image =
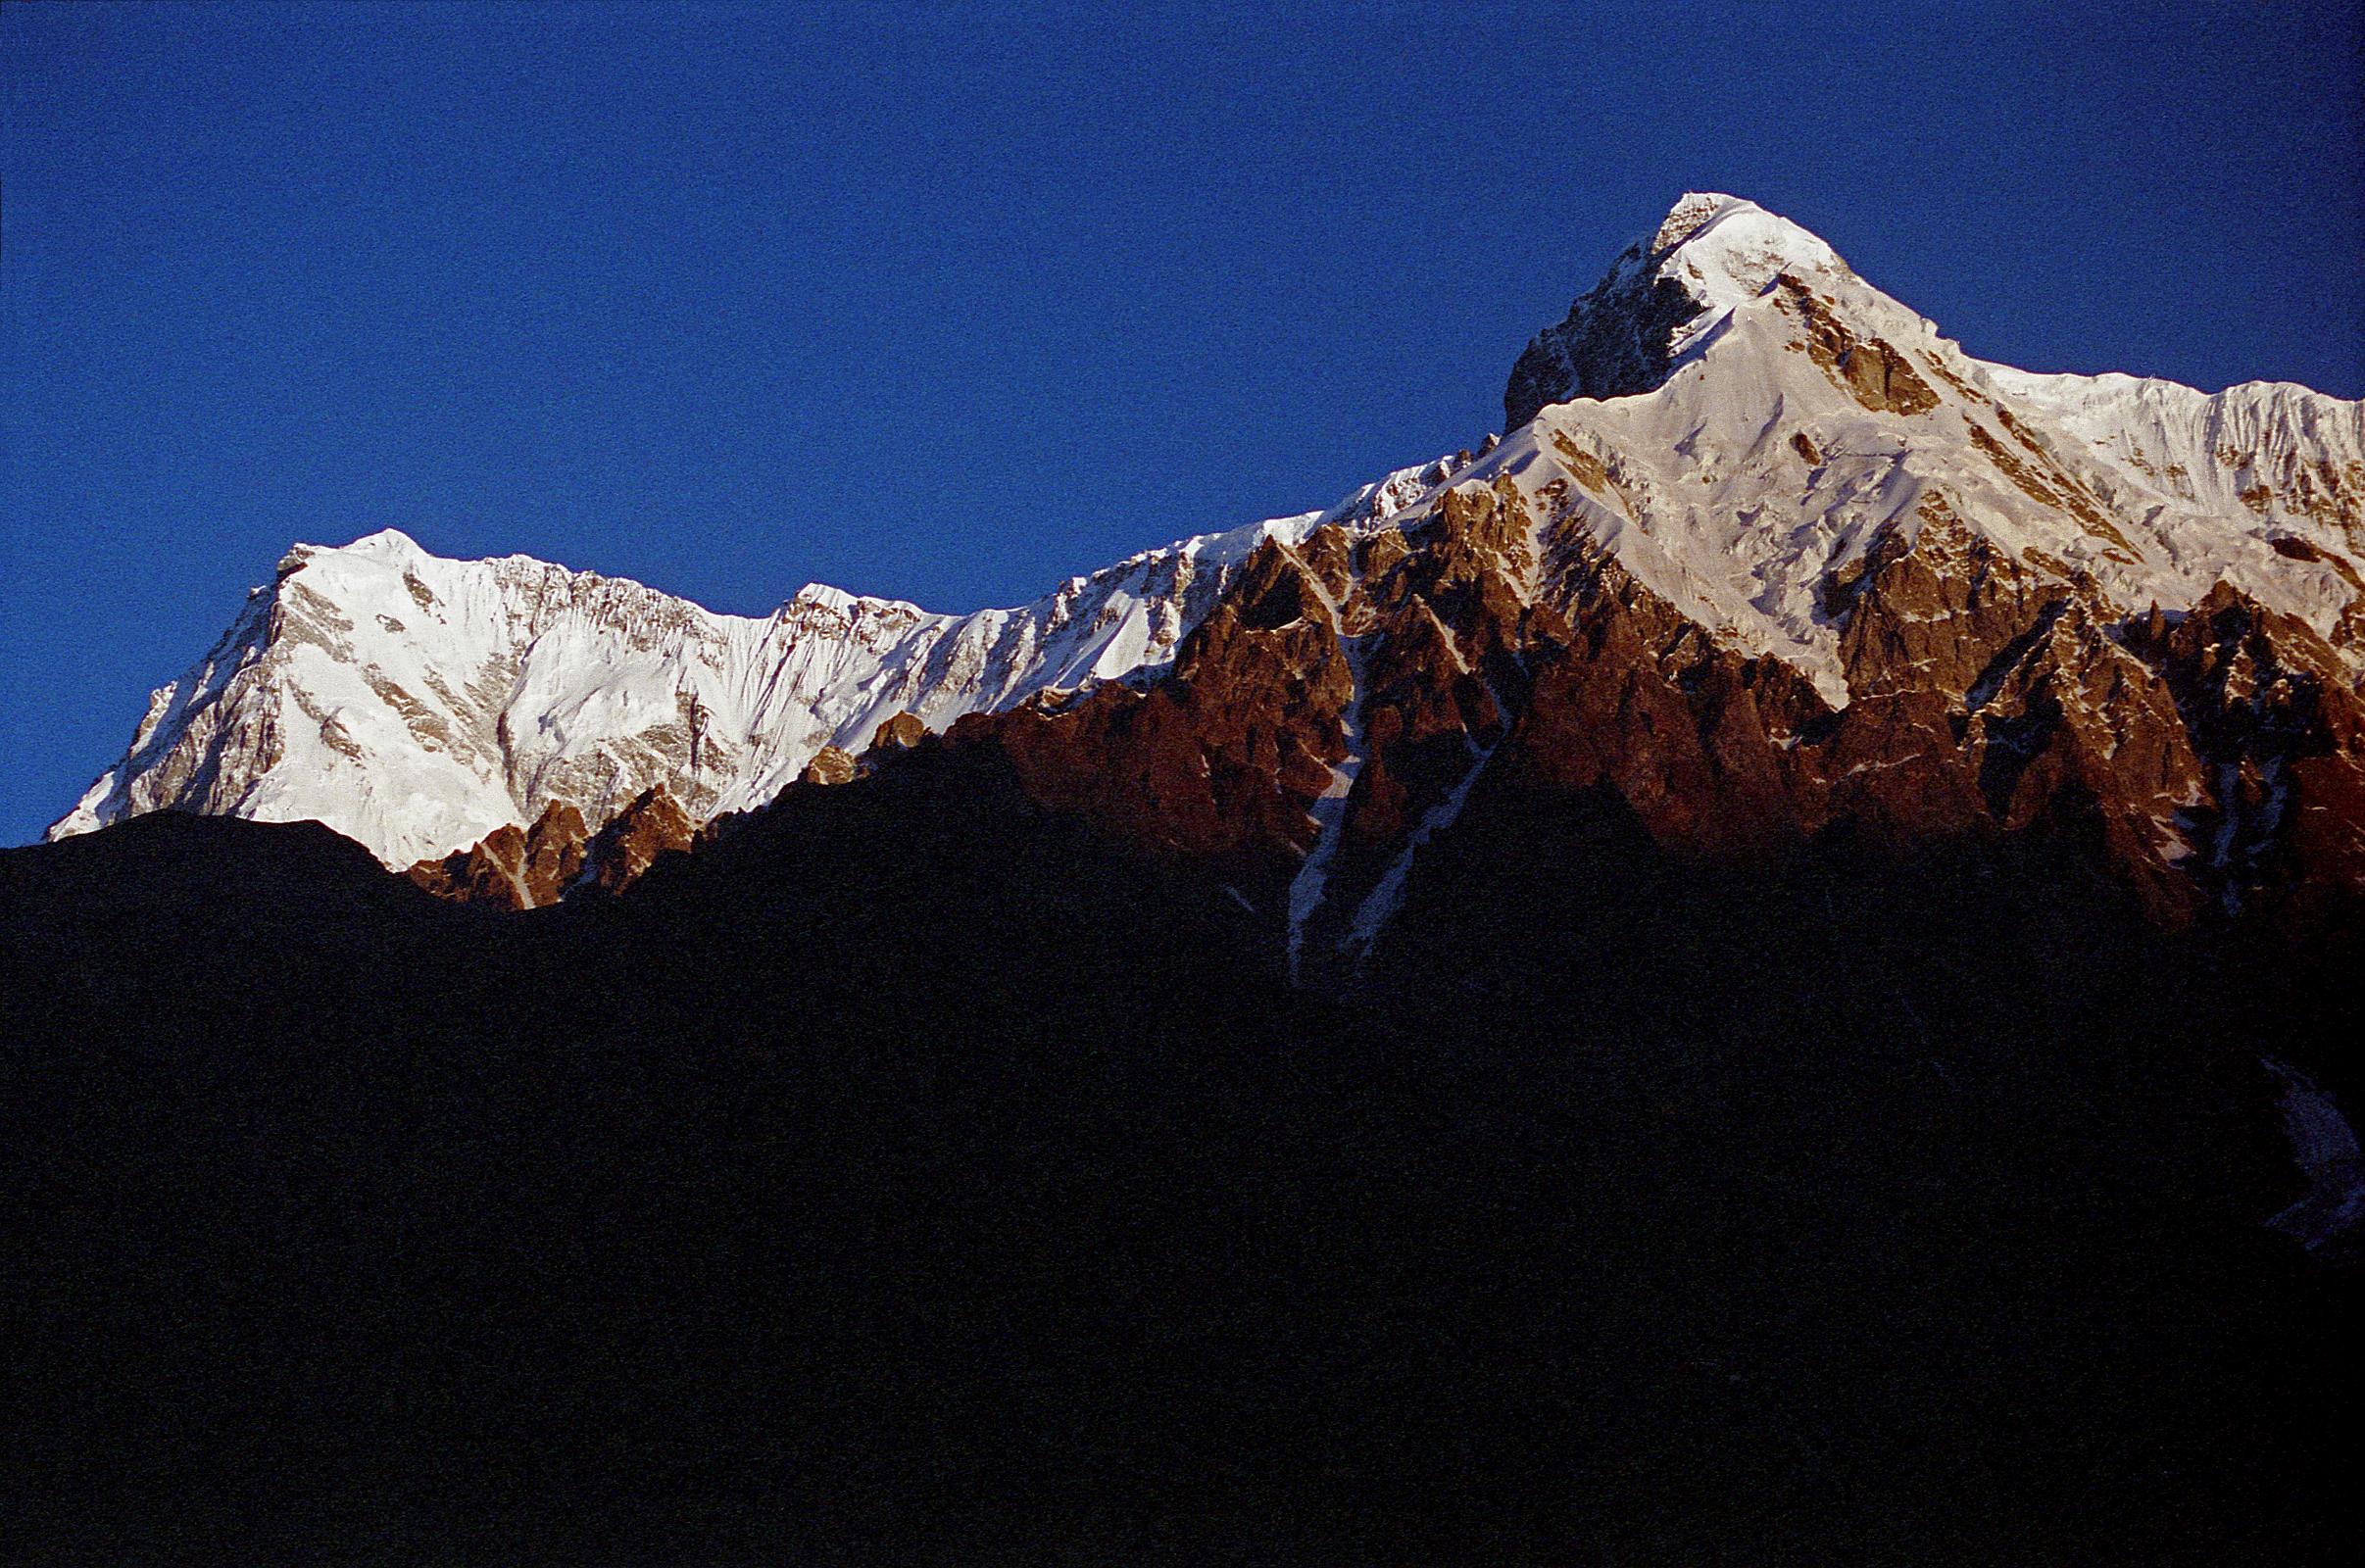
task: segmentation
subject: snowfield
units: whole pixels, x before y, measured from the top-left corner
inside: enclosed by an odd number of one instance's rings
[[[764,804],[828,745],[859,755],[883,721],[908,710],[937,730],[962,715],[1165,666],[1239,564],[1267,537],[1295,545],[1328,522],[1358,530],[1420,526],[1449,486],[1511,485],[1543,520],[1537,559],[1571,541],[1607,555],[1720,643],[1793,664],[1837,708],[1851,699],[1830,591],[1873,550],[1944,520],[2052,575],[2080,580],[2123,615],[2188,610],[2221,580],[2305,621],[2358,669],[2365,622],[2365,405],[2264,382],[2209,394],[2156,379],[2031,373],[1972,359],[1923,317],[1863,281],[1816,235],[1745,200],[1695,192],[1520,358],[1511,401],[1534,416],[1480,454],[1399,469],[1329,508],[1181,540],[1065,582],[1029,606],[952,615],[809,584],[764,618],[721,615],[641,585],[528,560],[443,561],[390,530],[333,549],[298,545],[204,660],[155,694],[127,751],[50,830],[58,838],[159,808],[327,823],[397,867],[451,853],[565,800],[596,826],[661,782],[699,820]],[[1326,853],[1315,851],[1299,900],[1317,898]]]

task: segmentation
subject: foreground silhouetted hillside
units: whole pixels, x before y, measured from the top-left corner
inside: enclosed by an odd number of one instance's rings
[[[1273,925],[1209,882],[1144,864],[1035,809],[989,758],[933,752],[850,788],[801,791],[615,899],[514,917],[436,902],[322,829],[162,814],[0,858],[5,1320],[10,1324],[12,1557],[39,1562],[751,1562],[2331,1561],[2352,1537],[2360,1282],[2262,1223],[2299,1191],[2260,1055],[2338,1074],[2353,989],[2144,932],[2112,884],[1992,852],[1903,863],[1841,850],[1747,870],[1671,859],[1615,807],[1487,801],[1437,851],[1360,984],[1337,1001],[1283,985]]]

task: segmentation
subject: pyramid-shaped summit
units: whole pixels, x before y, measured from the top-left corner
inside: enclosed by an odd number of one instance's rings
[[[328,823],[399,866],[557,821],[590,835],[660,788],[693,824],[760,807],[807,777],[861,777],[878,735],[930,732],[999,749],[1043,803],[1167,853],[1209,858],[1257,909],[1286,910],[1287,951],[1308,968],[1372,951],[1426,846],[1504,775],[1537,787],[1614,790],[1652,833],[1694,852],[1812,839],[1840,827],[1890,838],[2016,832],[2066,819],[2163,915],[2245,904],[2295,885],[2365,887],[2365,846],[2343,790],[2364,804],[2365,437],[2358,405],[2277,384],[2207,395],[2159,380],[2036,375],[1977,361],[1798,224],[1733,195],[1689,193],[1520,357],[1505,397],[1506,433],[1380,477],[1326,509],[1204,533],[1066,581],[1030,606],[952,615],[812,585],[761,619],[718,615],[652,589],[527,560],[443,562],[384,533],[340,550],[298,549],[208,659],[155,696],[124,756],[52,831],[63,836],[160,808]],[[2223,685],[2227,637],[2242,643],[2242,693]]]
[[[1719,193],[1693,193],[1681,196],[1654,230],[1627,245],[1596,287],[1576,301],[1563,322],[1540,332],[1517,361],[1504,395],[1506,429],[1521,427],[1545,405],[1577,397],[1604,398],[1637,394],[1658,385],[1687,341],[1698,336],[1715,315],[1761,295],[1780,274],[1836,285],[1854,276],[1831,247],[1810,231],[1745,199]]]

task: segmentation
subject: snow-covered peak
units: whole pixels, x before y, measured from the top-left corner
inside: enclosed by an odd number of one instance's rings
[[[1691,192],[1522,356],[1506,394],[1507,433],[1467,453],[1395,470],[1324,509],[1197,535],[1066,579],[1030,605],[952,615],[811,582],[763,618],[720,615],[639,584],[531,560],[444,561],[389,528],[337,548],[297,545],[206,661],[155,695],[126,754],[54,829],[59,836],[158,808],[329,823],[398,865],[450,853],[565,801],[593,827],[659,783],[697,820],[764,804],[825,747],[861,755],[882,724],[909,711],[930,728],[1060,690],[1162,670],[1240,566],[1270,539],[1295,547],[1327,523],[1356,532],[1419,523],[1456,485],[1515,486],[1538,526],[1535,557],[1566,572],[1602,556],[1722,646],[1790,662],[1837,708],[1853,698],[1844,638],[1846,590],[1874,550],[1915,545],[1925,525],[2131,612],[2193,607],[2221,580],[2310,626],[2356,662],[2365,638],[2365,407],[2273,382],[2205,395],[2162,380],[2031,375],[1972,360],[1918,315],[1862,280],[1815,234],[1747,200]]]
[[[342,546],[297,544],[289,553],[288,564],[299,565],[324,556],[347,556],[389,564],[406,565],[420,560],[431,559],[426,551],[405,532],[389,527],[357,538]]]
[[[1505,393],[1506,429],[1517,429],[1548,405],[1578,397],[1601,399],[1634,395],[1658,387],[1682,359],[1707,341],[1734,311],[1770,293],[1780,275],[1791,276],[1857,306],[1898,314],[1902,309],[1864,286],[1829,245],[1806,229],[1747,200],[1723,194],[1695,192],[1682,197],[1651,234],[1626,247],[1598,285],[1575,302],[1564,321],[1538,334],[1518,359]]]
[[[532,823],[553,801],[574,807],[593,829],[657,784],[699,820],[768,802],[825,746],[860,755],[883,723],[907,711],[936,729],[966,713],[1165,665],[1235,569],[1268,537],[1299,541],[1324,518],[1368,528],[1448,479],[1462,464],[1457,457],[1392,473],[1328,509],[1195,536],[1066,580],[1031,605],[954,615],[809,582],[763,619],[719,614],[637,583],[515,556],[474,562],[440,559],[391,528],[337,547],[295,545],[209,657],[154,696],[126,753],[50,831],[57,838],[159,808],[329,824],[398,867],[467,848],[501,826]]]
[[[2090,590],[2126,612],[2191,608],[2223,579],[2270,608],[2301,618],[2338,648],[2365,651],[2365,407],[2284,383],[2252,382],[2211,396],[2168,381],[2122,375],[2039,375],[1973,360],[1917,313],[1855,275],[1823,241],[1791,221],[1728,195],[1690,194],[1519,360],[1505,394],[1513,433],[1473,477],[1513,476],[1568,527],[1582,530],[1646,586],[1729,644],[1792,662],[1836,706],[1850,697],[1833,590],[1883,540],[1911,541],[1932,516],[2003,557]]]
[[[1640,268],[1653,275],[1674,277],[1710,309],[1729,309],[1764,292],[1776,275],[1785,272],[1800,276],[1852,276],[1845,263],[1825,241],[1805,228],[1742,198],[1715,193],[1688,193],[1675,204],[1642,253]]]

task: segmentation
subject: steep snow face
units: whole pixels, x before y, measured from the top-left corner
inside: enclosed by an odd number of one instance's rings
[[[2281,524],[2320,545],[2347,551],[2365,546],[2365,403],[2342,401],[2292,383],[2249,382],[2212,395],[2170,381],[2113,373],[2099,375],[2039,374],[1982,362],[1978,366],[1990,387],[2044,412],[2105,458],[2130,470],[2171,506],[2222,516],[2249,515]]]
[[[476,562],[444,561],[391,530],[334,549],[298,545],[203,662],[155,694],[126,753],[49,832],[59,838],[160,808],[329,824],[398,867],[472,846],[500,826],[531,823],[552,801],[574,805],[592,830],[657,783],[701,820],[770,800],[826,745],[860,754],[882,722],[907,710],[937,729],[963,713],[1005,708],[1034,694],[1160,668],[1216,597],[1226,575],[1266,536],[1298,540],[1327,519],[1368,528],[1451,475],[1447,461],[1389,474],[1328,510],[1186,539],[1066,582],[1030,606],[956,616],[810,584],[764,618],[721,615],[638,584],[516,557]]]
[[[1910,543],[1932,517],[1947,518],[2049,575],[2090,578],[2104,601],[2125,612],[2191,608],[2220,579],[2305,620],[2356,662],[2365,620],[2365,407],[2288,385],[2245,385],[2212,397],[2165,381],[2032,375],[1972,360],[1921,316],[1859,279],[1826,244],[1788,221],[1729,196],[1690,195],[1520,360],[1505,397],[1518,427],[1468,477],[1509,476],[1539,502],[1552,531],[1586,537],[1722,641],[1794,663],[1837,706],[1849,700],[1833,591],[1883,539]]]
[[[953,616],[810,585],[765,618],[722,616],[643,587],[530,561],[442,562],[391,532],[335,551],[298,546],[208,658],[154,697],[125,756],[52,831],[54,837],[159,808],[327,821],[396,865],[450,853],[563,800],[597,826],[659,782],[698,819],[766,802],[825,745],[860,754],[885,719],[909,710],[933,728],[1032,695],[1162,670],[1239,564],[1268,536],[1296,545],[1328,521],[1364,533],[1427,521],[1450,485],[1511,486],[1534,523],[1535,593],[1563,609],[1594,558],[1607,556],[1720,644],[1797,667],[1835,708],[1850,703],[1847,590],[1874,552],[1913,549],[1934,521],[2091,599],[2097,620],[2192,608],[2221,580],[2310,625],[2355,672],[2365,660],[2365,408],[2290,385],[2253,384],[2210,396],[2163,380],[2033,374],[1974,360],[1798,225],[1731,195],[1689,194],[1519,359],[1504,394],[1511,433],[1477,457],[1399,470],[1317,512],[1188,539],[1069,580],[1031,606]]]
[[[1577,397],[1607,398],[1643,393],[1660,385],[1683,359],[1706,342],[1734,310],[1758,298],[1783,271],[1844,289],[1856,284],[1853,273],[1824,241],[1799,226],[1736,197],[1713,193],[1687,193],[1652,234],[1628,246],[1594,289],[1578,300],[1563,322],[1537,334],[1515,365],[1504,396],[1506,429],[1518,429],[1547,405]]]

